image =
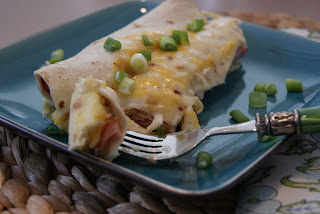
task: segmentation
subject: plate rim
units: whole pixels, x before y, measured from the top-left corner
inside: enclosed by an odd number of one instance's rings
[[[86,161],[94,165],[96,165],[117,174],[129,177],[135,181],[141,184],[162,192],[175,195],[196,197],[194,196],[207,196],[230,188],[252,171],[263,160],[272,153],[283,143],[288,141],[293,136],[288,136],[275,144],[266,152],[235,176],[228,181],[216,187],[203,190],[189,190],[176,187],[151,178],[117,164],[107,161],[83,152],[73,151],[68,150],[68,148],[66,144],[35,131],[27,127],[0,115],[0,125],[16,131],[32,140],[34,139],[42,145],[48,145],[59,151],[70,154],[74,159],[79,160]],[[108,9],[119,7],[119,6],[134,3],[145,3],[141,1],[134,0],[134,1],[121,2],[98,10],[81,17],[72,20],[52,28],[37,33],[17,42],[4,47],[0,49],[0,54],[4,51],[14,48],[22,43],[31,41],[37,37],[45,34],[51,31],[54,31],[64,26],[79,20],[84,19],[95,14]],[[261,26],[244,22],[241,22],[253,27],[265,30],[270,30],[282,34],[290,35],[290,36],[298,38],[305,41],[315,42],[306,38],[284,32]],[[147,3],[162,3],[154,0],[151,1],[148,0]]]
[[[241,181],[257,167],[261,161],[274,152],[282,143],[286,142],[291,139],[294,135],[288,136],[274,144],[270,149],[235,176],[228,181],[214,188],[203,190],[188,190],[172,186],[143,175],[134,171],[108,161],[102,159],[84,152],[78,151],[72,151],[68,149],[67,145],[47,136],[33,130],[27,127],[0,115],[0,125],[5,128],[12,129],[22,136],[32,140],[37,140],[36,142],[42,145],[49,145],[50,148],[62,153],[71,155],[71,158],[76,160],[83,164],[82,161],[88,162],[93,165],[104,168],[105,170],[109,170],[113,173],[120,175],[126,176],[143,185],[160,192],[172,195],[190,197],[202,197],[211,195],[219,192],[224,191],[232,187]]]

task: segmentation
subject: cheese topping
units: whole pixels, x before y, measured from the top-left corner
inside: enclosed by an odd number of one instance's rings
[[[227,72],[231,66],[238,48],[245,45],[245,41],[241,31],[238,26],[239,23],[237,19],[221,17],[208,22],[202,31],[196,33],[188,32],[190,44],[179,45],[177,51],[161,51],[158,43],[163,36],[171,36],[173,29],[167,29],[163,31],[151,32],[142,32],[155,44],[152,46],[144,46],[140,35],[142,34],[116,38],[122,43],[122,49],[118,51],[114,52],[115,58],[113,69],[115,73],[119,70],[129,73],[129,77],[136,81],[135,90],[129,95],[125,95],[118,93],[119,98],[124,111],[134,108],[141,109],[146,113],[150,115],[163,115],[163,120],[168,123],[177,125],[186,115],[185,110],[196,105],[201,107],[195,110],[196,114],[202,112],[202,103],[199,104],[200,100],[194,103],[186,102],[187,99],[196,96],[202,99],[205,91],[210,89],[215,86],[224,82]],[[144,49],[151,50],[152,58],[146,73],[135,73],[130,67],[129,62],[132,55]],[[113,84],[112,88],[116,91],[118,84]],[[192,122],[194,125],[199,127],[199,122]]]
[[[164,36],[172,36],[172,30],[186,30],[184,29],[165,29],[153,32],[141,32],[127,36],[114,38],[121,42],[122,48],[112,53],[114,58],[112,66],[112,71],[103,71],[113,73],[107,81],[108,86],[115,90],[119,96],[121,107],[125,112],[133,112],[130,110],[139,110],[143,113],[153,118],[157,115],[163,115],[163,123],[171,127],[176,127],[179,123],[182,124],[182,129],[193,127],[200,127],[196,115],[203,111],[203,105],[200,100],[204,97],[204,92],[219,84],[224,83],[226,75],[236,58],[237,50],[241,47],[246,47],[245,40],[239,25],[239,20],[226,17],[218,17],[205,23],[204,29],[199,32],[188,32],[189,40],[189,44],[178,45],[178,51],[164,51],[159,48],[159,41]],[[84,111],[83,115],[88,115],[88,121],[90,122],[89,117],[99,117],[97,110],[105,112],[105,107],[101,105],[101,101],[94,95],[89,92],[84,92],[89,94],[79,100],[83,105],[81,106],[89,105],[78,111]],[[152,60],[148,62],[148,67],[146,72],[142,73],[137,73],[130,67],[130,60],[133,55],[140,52],[142,50],[151,50]],[[130,78],[135,81],[135,90],[130,94],[123,94],[117,90],[119,83],[114,81],[116,74],[119,70],[128,73]],[[68,115],[56,115],[52,118],[56,125],[64,130],[68,123],[65,119]],[[149,40],[153,41],[154,46],[144,46],[141,36],[143,34],[147,36]],[[94,129],[99,131],[101,128],[95,120]],[[104,39],[95,43],[103,48]],[[74,122],[83,121],[84,118],[74,118]],[[142,127],[146,128],[154,120],[152,119]],[[84,85],[82,90],[92,90]],[[97,105],[86,104],[94,101]],[[87,84],[91,87],[95,87],[94,84]],[[93,131],[91,135],[93,136],[97,134]],[[107,118],[100,118],[103,121]],[[91,144],[95,144],[95,139]],[[189,120],[190,125],[186,124]],[[193,112],[189,112],[192,108]]]

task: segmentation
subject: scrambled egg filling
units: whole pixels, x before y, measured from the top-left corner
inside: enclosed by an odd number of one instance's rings
[[[81,81],[77,84],[76,89],[72,97],[72,104],[70,114],[70,123],[72,124],[70,132],[74,134],[71,136],[72,142],[77,142],[77,149],[86,150],[94,148],[98,143],[101,137],[102,131],[105,125],[112,116],[110,109],[107,105],[106,99],[98,94],[96,90],[99,86],[99,82],[89,77],[88,79]]]
[[[74,133],[75,134],[74,138],[81,142],[83,141],[88,142],[89,148],[94,148],[97,144],[99,142],[102,130],[107,122],[108,118],[112,116],[108,108],[104,104],[102,97],[95,92],[88,92],[81,94],[75,94],[75,103],[71,106],[72,110],[71,111],[73,115],[70,118],[70,122],[74,125],[76,124],[78,132]]]

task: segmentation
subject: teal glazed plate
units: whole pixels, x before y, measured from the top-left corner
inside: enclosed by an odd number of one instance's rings
[[[49,58],[52,51],[61,47],[65,52],[65,59],[73,56],[93,41],[105,36],[122,27],[142,15],[139,9],[144,8],[148,11],[157,6],[158,2],[137,2],[124,3],[110,7],[44,32],[0,50],[0,125],[15,130],[20,134],[49,147],[56,149],[88,164],[93,164],[146,186],[163,192],[187,196],[203,196],[212,194],[230,187],[242,179],[263,159],[276,150],[279,145],[291,137],[279,137],[271,142],[259,143],[255,133],[249,134],[228,135],[211,137],[191,152],[175,160],[152,163],[123,153],[116,159],[110,162],[80,152],[68,151],[67,144],[67,136],[61,137],[53,137],[48,135],[46,131],[51,122],[43,118],[41,112],[42,98],[32,72],[37,69]],[[227,75],[226,83],[205,93],[204,104],[204,111],[198,116],[202,127],[226,126],[231,123],[229,112],[234,109],[240,110],[253,120],[256,112],[265,113],[272,111],[281,111],[310,106],[320,105],[320,43],[309,40],[285,33],[244,22],[241,26],[247,40],[249,51],[243,59],[242,68]],[[268,98],[268,104],[266,108],[251,108],[248,104],[248,96],[258,82],[274,83],[277,87],[278,92],[275,97]],[[196,154],[200,151],[207,151],[213,155],[213,165],[205,170],[196,170],[195,165]],[[294,78],[302,81],[304,88],[303,93],[287,93],[285,86],[285,78]]]

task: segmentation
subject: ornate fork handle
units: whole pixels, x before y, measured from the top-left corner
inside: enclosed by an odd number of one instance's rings
[[[320,132],[320,107],[307,107],[309,108],[296,109],[291,112],[271,112],[268,114],[262,114],[256,113],[256,125],[259,138],[264,135],[271,135],[275,136],[280,135],[288,135],[294,133],[298,134],[305,133]]]

